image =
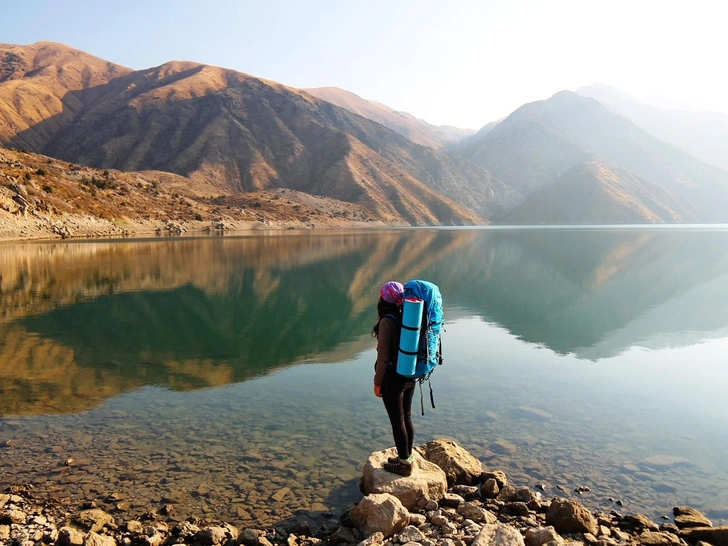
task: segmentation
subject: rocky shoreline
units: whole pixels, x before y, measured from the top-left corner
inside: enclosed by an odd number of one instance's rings
[[[395,453],[393,449],[372,453],[365,465],[360,485],[364,498],[338,516],[330,512],[297,512],[295,516],[266,528],[239,528],[228,522],[217,522],[191,517],[181,520],[175,517],[174,505],[164,505],[143,515],[131,517],[121,510],[111,513],[99,509],[93,500],[76,507],[63,499],[44,497],[42,491],[23,485],[11,487],[0,495],[0,545],[37,546],[48,544],[63,546],[155,546],[177,544],[204,546],[394,546],[563,546],[671,545],[728,546],[728,526],[716,527],[703,514],[686,505],[673,508],[673,521],[666,515],[659,524],[642,513],[590,511],[577,501],[553,495],[546,485],[538,484],[534,490],[511,483],[503,471],[484,469],[482,463],[465,449],[451,440],[439,439],[417,447],[413,475],[402,477],[383,471],[382,464]],[[578,494],[590,491],[586,485],[574,490]]]

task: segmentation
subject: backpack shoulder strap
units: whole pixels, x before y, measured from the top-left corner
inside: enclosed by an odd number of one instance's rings
[[[395,315],[391,314],[388,314],[381,318],[390,318],[394,319],[397,324],[401,326],[401,322],[400,318]]]

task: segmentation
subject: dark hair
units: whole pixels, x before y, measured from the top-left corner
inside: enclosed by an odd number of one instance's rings
[[[378,319],[372,330],[372,337],[378,337],[379,329],[379,324],[382,319],[383,318],[388,315],[393,315],[399,319],[401,318],[402,312],[402,307],[394,303],[387,302],[382,298],[380,296],[377,306]]]

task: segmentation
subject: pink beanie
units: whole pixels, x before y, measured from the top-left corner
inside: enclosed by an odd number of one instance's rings
[[[393,303],[402,306],[403,300],[404,286],[400,283],[395,281],[389,281],[382,286],[380,292],[382,299],[389,303]]]

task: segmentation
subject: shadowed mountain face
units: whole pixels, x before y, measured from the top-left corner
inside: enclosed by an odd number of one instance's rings
[[[14,46],[0,50],[5,59],[30,57],[35,50],[60,53],[33,57],[33,70],[9,70],[0,86],[6,118],[12,118],[0,135],[4,144],[102,168],[167,171],[189,177],[191,181],[214,185],[224,194],[285,188],[334,198],[365,206],[375,218],[392,223],[423,224],[457,224],[483,222],[482,218],[502,213],[514,203],[514,192],[483,169],[459,158],[448,157],[414,143],[387,128],[297,90],[229,70],[186,62],[171,62],[155,68],[134,72],[103,63],[81,52],[53,44],[38,44],[26,47]],[[90,77],[67,80],[70,56],[75,64],[89,62],[95,71]],[[33,109],[34,101],[50,101],[53,107]],[[27,106],[16,108],[18,95],[26,97]]]
[[[334,104],[385,126],[416,143],[438,149],[445,145],[455,143],[466,137],[473,135],[475,131],[468,129],[462,129],[450,126],[434,126],[405,112],[400,112],[380,103],[364,99],[355,94],[340,88],[330,87],[322,87],[318,88],[308,88],[303,90],[321,99]]]
[[[548,186],[501,218],[501,222],[509,224],[593,224],[595,218],[602,224],[634,224],[646,222],[661,223],[684,223],[697,222],[698,218],[686,211],[682,204],[662,188],[624,170],[611,167],[603,162],[597,160],[578,164],[567,171]]]
[[[680,147],[699,159],[728,171],[728,115],[718,112],[698,112],[662,109],[645,103],[615,88],[604,85],[596,84],[576,90],[579,95],[594,98],[611,110],[633,122],[637,126],[665,141]]]
[[[0,414],[60,413],[87,409],[112,396],[151,384],[186,390],[238,382],[299,362],[344,362],[375,344],[369,334],[375,320],[378,289],[383,280],[421,278],[435,280],[443,292],[447,321],[470,314],[504,328],[522,341],[596,360],[613,356],[636,344],[658,347],[667,342],[689,344],[718,335],[728,329],[728,308],[711,304],[728,294],[726,232],[618,230],[419,230],[311,236],[289,236],[3,246],[0,250],[0,339]],[[459,347],[446,346],[447,359],[457,362]]]
[[[728,173],[698,160],[681,150],[654,137],[625,119],[608,110],[596,101],[570,92],[561,92],[548,100],[525,105],[479,139],[456,151],[484,167],[502,180],[518,189],[530,202],[526,207],[532,211],[539,207],[552,208],[540,211],[540,218],[553,218],[557,222],[568,222],[569,218],[559,214],[559,210],[578,209],[585,205],[591,212],[582,216],[591,223],[609,222],[616,217],[632,218],[640,222],[666,222],[685,221],[720,222],[728,220]],[[596,177],[603,188],[615,181],[614,171],[619,173],[622,211],[615,211],[614,192],[603,193],[603,199],[591,193],[591,201],[582,204],[580,196],[583,191],[589,194]],[[597,169],[584,165],[595,160],[606,163],[609,167]],[[554,211],[554,194],[560,194],[567,202],[558,202]],[[540,204],[541,191],[556,183],[557,187],[543,194],[544,201]],[[564,180],[570,181],[570,193],[564,191]],[[525,209],[519,217],[526,218],[528,214]],[[647,201],[654,201],[656,206],[647,206]],[[584,176],[574,177],[580,171]]]
[[[132,70],[57,43],[41,42],[27,46],[0,44],[0,140],[4,145],[14,141],[17,146],[39,151],[68,127],[88,103],[93,103],[98,98],[93,90],[101,88],[116,78],[129,74]]]

